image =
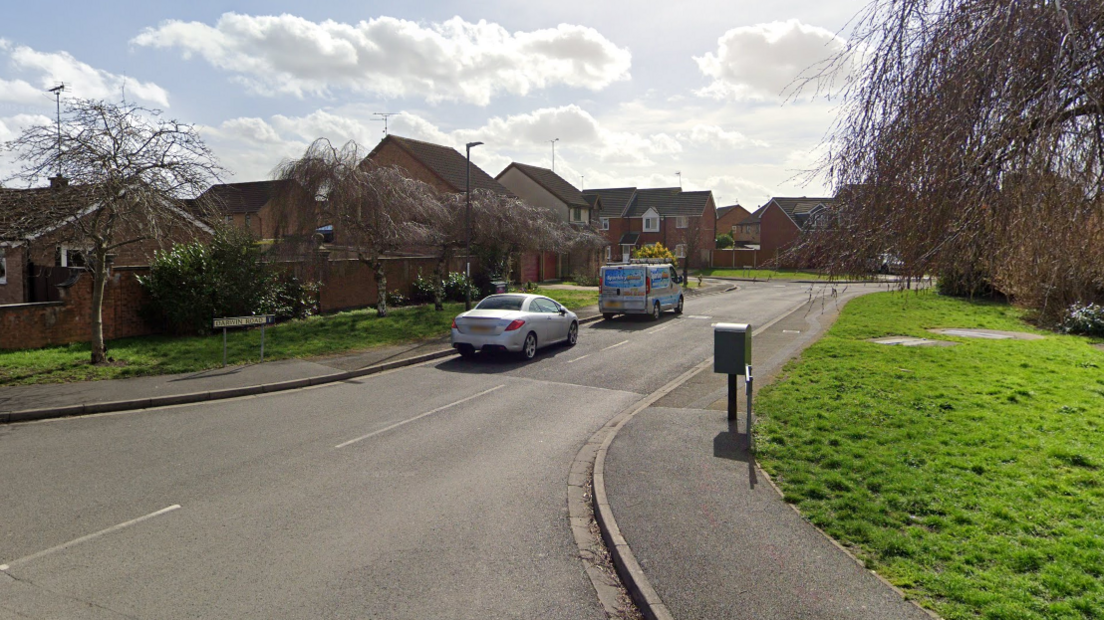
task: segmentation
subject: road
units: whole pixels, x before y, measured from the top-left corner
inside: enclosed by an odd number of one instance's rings
[[[530,364],[499,356],[468,361],[455,358],[317,388],[220,402],[0,427],[0,620],[20,618],[569,618],[605,618],[580,562],[567,519],[566,485],[571,461],[585,441],[611,417],[712,354],[712,322],[736,321],[762,325],[822,292],[802,284],[751,283],[734,292],[689,299],[682,317],[666,314],[658,323],[633,317],[584,325],[577,346],[546,349]]]

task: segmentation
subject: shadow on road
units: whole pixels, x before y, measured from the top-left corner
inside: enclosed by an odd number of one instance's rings
[[[472,358],[453,357],[435,365],[437,369],[442,371],[468,374],[498,374],[518,369],[563,355],[569,355],[573,349],[564,344],[555,344],[539,350],[533,360],[526,361],[519,358],[517,354],[501,351],[480,351]]]
[[[728,421],[729,429],[720,433],[713,440],[713,457],[748,463],[749,470],[748,475],[750,485],[753,490],[757,482],[757,477],[753,452],[749,448],[749,438],[748,433],[739,433],[737,421]]]
[[[604,319],[596,322],[589,325],[589,329],[598,330],[622,332],[636,332],[641,331],[679,319],[678,315],[670,313],[663,313],[658,321],[652,320],[650,316],[646,315],[620,315],[613,319]]]

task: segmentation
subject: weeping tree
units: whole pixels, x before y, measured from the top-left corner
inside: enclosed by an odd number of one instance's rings
[[[828,153],[819,170],[840,192],[840,204],[831,223],[808,233],[795,251],[799,258],[838,274],[861,272],[882,252],[900,256],[909,275],[939,274],[942,287],[961,293],[995,290],[1039,311],[1044,318],[1053,318],[1072,302],[1104,299],[1104,202],[1101,195],[1104,167],[1104,4],[1096,0],[875,0],[858,19],[846,53],[827,62],[826,72],[851,63],[859,68],[846,79],[842,114],[826,145]]]
[[[380,317],[387,316],[386,281],[383,257],[414,245],[425,244],[427,230],[416,214],[437,202],[434,190],[425,183],[407,177],[403,170],[394,166],[380,166],[365,159],[366,152],[352,140],[339,148],[323,138],[312,143],[302,158],[282,162],[275,171],[276,179],[290,181],[280,186],[273,198],[279,228],[308,238],[320,227],[333,226],[335,247],[344,249],[372,269],[377,287],[377,310]]]
[[[123,103],[76,99],[66,103],[61,123],[30,127],[14,140],[5,144],[5,150],[14,152],[20,167],[15,178],[32,186],[50,176],[55,189],[45,198],[34,201],[35,221],[58,225],[47,238],[79,248],[93,280],[91,331],[91,363],[106,363],[102,306],[111,257],[121,248],[145,241],[161,243],[175,236],[174,231],[183,229],[186,237],[205,227],[183,208],[181,200],[197,195],[225,173],[192,125],[164,118],[161,112]],[[16,235],[40,232],[35,230],[14,230]],[[41,198],[41,192],[29,192],[21,195]]]

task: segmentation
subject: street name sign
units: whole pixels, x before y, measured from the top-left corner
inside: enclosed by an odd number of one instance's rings
[[[227,317],[215,318],[212,326],[216,329],[223,328],[242,327],[274,324],[275,319],[275,315],[253,315],[255,316]]]

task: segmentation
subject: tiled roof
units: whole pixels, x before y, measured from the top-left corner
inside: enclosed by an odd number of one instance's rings
[[[803,227],[811,211],[819,205],[823,205],[826,207],[832,207],[837,200],[832,197],[773,197],[764,207],[773,202],[787,214],[799,227]]]
[[[367,159],[371,159],[375,153],[387,143],[394,143],[432,171],[456,192],[465,192],[466,183],[467,159],[465,155],[450,147],[389,134],[368,154]],[[512,193],[476,165],[471,163],[471,189],[484,189],[511,196]]]
[[[18,189],[0,188],[0,240],[18,240],[48,228],[94,204],[96,199],[92,186],[67,186],[59,189],[48,188]]]
[[[636,187],[629,187],[625,188],[593,189],[582,191],[584,197],[596,196],[601,198],[601,208],[598,214],[601,217],[621,217],[625,209],[634,196],[636,191]]]
[[[571,207],[585,208],[590,206],[583,193],[552,170],[530,165],[513,162],[495,177],[496,181],[512,168],[515,168],[533,180],[561,201]]]
[[[746,213],[746,211],[740,204],[735,204],[716,208],[716,219],[720,219],[726,215],[734,209],[738,209]]]
[[[281,186],[292,181],[269,180],[265,181],[219,184],[212,186],[196,199],[197,203],[202,204],[206,202],[221,213],[227,215],[235,214],[256,213],[267,203]]]

